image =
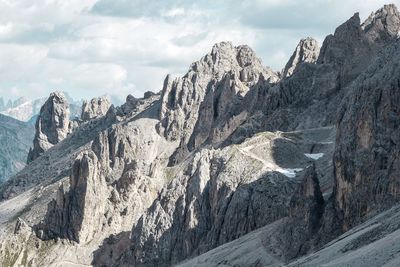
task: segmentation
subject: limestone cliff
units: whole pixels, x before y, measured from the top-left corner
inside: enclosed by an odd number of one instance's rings
[[[66,97],[60,92],[52,93],[49,98],[44,104],[41,109],[35,125],[36,133],[33,142],[33,148],[29,152],[28,159],[28,163],[32,162],[50,148],[65,138],[69,132],[69,106]]]
[[[81,120],[86,121],[100,117],[105,115],[111,105],[111,104],[108,99],[104,97],[99,97],[101,98],[93,98],[90,102],[86,101],[83,102],[82,109]]]
[[[399,120],[400,116],[400,69],[397,63],[399,59],[400,45],[398,41],[382,52],[365,73],[360,76],[350,89],[346,97],[347,100],[341,108],[338,120],[337,146],[334,159],[336,177],[335,198],[338,208],[343,217],[343,230],[347,230],[359,222],[361,218],[372,212],[388,206],[399,200],[399,185],[397,179],[400,174]]]

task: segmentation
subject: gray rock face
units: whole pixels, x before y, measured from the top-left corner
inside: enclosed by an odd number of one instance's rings
[[[240,105],[244,96],[248,93],[250,87],[256,84],[261,76],[272,83],[278,81],[278,76],[269,69],[262,66],[260,61],[248,46],[234,47],[230,42],[222,42],[214,46],[210,54],[208,54],[199,61],[194,63],[183,78],[173,80],[170,76],[165,79],[161,97],[162,103],[159,117],[161,122],[159,126],[159,132],[169,140],[180,140],[181,144],[179,148],[171,159],[172,164],[176,163],[183,159],[189,152],[207,141],[214,142],[221,142],[234,131],[238,125],[242,123],[246,113],[236,114],[240,109],[235,110],[235,106]]]
[[[122,114],[126,115],[132,112],[136,112],[138,107],[140,106],[140,100],[131,95],[128,95],[126,99],[126,102],[122,105],[120,109]]]
[[[53,153],[66,143],[80,140],[82,135],[95,132],[87,143],[78,149],[79,154],[70,158],[74,160],[70,172],[69,179],[63,179],[55,197],[49,204],[42,220],[34,225],[34,230],[40,239],[46,241],[50,239],[66,239],[72,241],[86,253],[91,254],[101,246],[102,250],[110,251],[116,256],[123,251],[118,252],[105,240],[112,240],[114,235],[130,231],[132,227],[154,200],[164,183],[163,171],[168,163],[166,155],[170,155],[176,147],[177,143],[170,143],[156,133],[155,126],[156,120],[151,117],[158,115],[159,103],[156,95],[146,99],[141,99],[136,107],[136,111],[131,110],[127,116],[120,114],[120,110],[111,107],[105,116],[83,124],[66,140],[53,149]],[[110,265],[114,258],[105,257],[101,259],[96,256],[95,263],[102,265]],[[104,126],[103,129],[89,129],[91,125]],[[88,257],[84,259],[89,265],[92,260]],[[102,251],[98,251],[95,255],[103,255]],[[126,246],[131,245],[127,242]]]
[[[281,247],[282,255],[285,260],[288,261],[303,255],[307,253],[313,245],[312,241],[318,233],[321,227],[324,213],[324,199],[319,184],[318,176],[314,165],[307,167],[304,175],[303,180],[292,197],[289,208],[289,220],[281,225],[282,231],[278,234],[283,240]]]
[[[106,114],[111,104],[108,99],[104,97],[99,97],[101,98],[93,98],[90,102],[84,101],[83,105],[82,106],[82,111],[81,118],[83,121],[87,121],[93,119],[103,116]]]
[[[47,150],[62,140],[68,135],[69,131],[70,124],[69,117],[69,106],[66,97],[60,92],[52,93],[49,98],[42,107],[38,118],[35,125],[36,133],[33,142],[33,148],[29,152],[28,159],[28,163],[32,162]]]
[[[305,62],[310,63],[315,63],[317,60],[319,55],[319,51],[320,49],[316,40],[310,37],[301,40],[300,41],[291,57],[285,66],[284,70],[282,72],[282,76],[284,77],[288,77],[292,75],[299,65],[300,64]]]
[[[345,86],[363,71],[364,71],[379,50],[384,46],[393,41],[397,38],[400,27],[399,19],[400,19],[399,13],[394,5],[388,5],[373,14],[361,25],[358,13],[336,29],[334,35],[327,36],[322,47],[318,63],[327,63],[335,66],[340,70],[339,81],[341,86]]]
[[[72,173],[70,177],[69,190],[66,194],[62,183],[58,190],[56,199],[50,202],[46,219],[43,225],[36,226],[38,234],[42,239],[52,239],[58,237],[65,238],[79,242],[88,242],[93,238],[93,234],[103,229],[97,229],[94,231],[93,227],[102,225],[102,222],[97,220],[104,216],[106,201],[93,201],[100,196],[105,196],[107,192],[105,177],[99,173],[99,169],[97,156],[93,153],[84,153],[78,157],[73,166]]]
[[[204,149],[194,155],[194,157],[171,169],[168,174],[176,178],[161,190],[160,195],[134,228],[132,234],[132,254],[125,255],[126,264],[137,266],[167,266],[202,253],[233,240],[249,232],[286,216],[293,210],[298,210],[307,221],[313,220],[310,231],[317,232],[322,202],[315,172],[306,171],[307,180],[305,185],[298,189],[303,177],[302,170],[309,162],[304,155],[303,143],[280,134],[264,133],[252,138],[239,145],[216,150]],[[292,194],[305,196],[295,204],[291,204]],[[316,199],[318,207],[305,204],[307,199]],[[291,163],[280,161],[291,153],[292,159]],[[306,135],[299,134],[305,139]]]
[[[337,206],[343,217],[343,230],[347,230],[359,222],[361,218],[374,211],[397,202],[399,198],[398,194],[399,186],[397,178],[400,174],[400,163],[399,159],[400,153],[399,141],[400,131],[400,112],[400,69],[397,63],[399,59],[400,45],[398,41],[386,49],[371,65],[365,73],[360,76],[350,89],[343,106],[339,115],[338,124],[337,146],[334,159],[336,177],[335,198]]]
[[[367,19],[361,26],[364,32],[368,35],[369,39],[379,43],[384,43],[393,40],[393,38],[399,37],[400,25],[400,14],[397,8],[394,4],[389,4],[380,9],[376,12],[371,14]]]

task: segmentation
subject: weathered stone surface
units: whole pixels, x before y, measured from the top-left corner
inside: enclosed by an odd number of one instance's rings
[[[324,209],[325,208],[323,195],[320,189],[319,182],[314,164],[306,169],[303,179],[295,193],[291,199],[289,209],[289,220],[280,227],[281,231],[275,234],[279,238],[283,240],[281,245],[276,245],[281,247],[282,257],[286,262],[305,254],[309,252],[313,245],[312,243],[314,238],[316,238],[322,224]]]
[[[334,35],[331,35],[326,38],[320,52],[318,63],[332,64],[339,69],[339,81],[341,86],[345,86],[363,71],[364,71],[379,50],[384,46],[393,41],[397,38],[400,27],[399,21],[400,17],[396,7],[392,5],[386,5],[384,8],[379,10],[372,15],[360,26],[360,21],[359,14],[355,13],[353,17],[336,29]]]
[[[314,168],[306,172],[307,180],[301,189],[297,189],[299,185],[298,179],[303,179],[300,170],[310,162],[305,159],[302,142],[298,143],[294,140],[270,133],[264,133],[256,136],[239,145],[218,150],[203,149],[191,158],[179,165],[168,170],[168,175],[176,177],[161,191],[160,195],[134,228],[132,234],[132,254],[127,253],[124,258],[126,264],[133,264],[137,266],[166,266],[205,252],[215,247],[226,243],[267,224],[289,215],[289,208],[292,196],[296,191],[300,190],[299,194],[303,198],[295,203],[304,203],[292,208],[300,211],[301,216],[306,216],[305,221],[313,220],[310,227],[315,233],[318,229],[317,221],[321,216],[321,207],[305,204],[307,199],[316,200],[317,205],[323,205]],[[292,161],[285,163],[286,153],[292,155]],[[295,170],[299,170],[298,177]]]
[[[350,89],[339,115],[338,124],[337,146],[334,159],[336,177],[335,198],[338,208],[343,217],[343,230],[347,230],[359,222],[359,220],[374,210],[393,204],[399,200],[399,188],[398,178],[400,174],[400,119],[400,69],[397,63],[399,59],[400,46],[399,41],[388,47],[371,65],[365,73],[360,76]]]
[[[364,32],[365,32],[369,39],[379,43],[385,43],[399,37],[400,25],[400,14],[397,8],[393,3],[388,5],[384,5],[384,7],[375,12],[372,13],[361,26]]]
[[[251,49],[247,46],[234,47],[230,42],[222,42],[214,46],[210,54],[208,54],[199,61],[193,63],[189,71],[183,78],[173,79],[168,75],[165,79],[161,97],[162,103],[159,117],[161,122],[159,126],[159,132],[169,140],[179,140],[181,145],[169,162],[173,165],[183,159],[188,152],[208,141],[213,142],[221,142],[234,131],[244,120],[246,115],[240,107],[243,98],[248,92],[250,87],[256,84],[261,76],[272,83],[278,81],[278,76],[269,69],[264,67]]]
[[[98,197],[107,195],[107,190],[105,178],[99,171],[99,165],[97,157],[94,153],[84,153],[74,162],[69,184],[69,191],[65,194],[63,184],[58,190],[56,199],[50,202],[46,219],[42,226],[37,226],[37,231],[40,237],[44,239],[61,238],[65,238],[79,242],[87,242],[91,240],[96,232],[103,231],[102,227],[104,224],[101,219],[104,219],[106,201],[101,201]]]
[[[299,65],[305,62],[308,63],[315,63],[318,58],[320,49],[318,44],[316,40],[310,37],[308,37],[302,40],[301,39],[294,52],[285,66],[284,70],[282,72],[282,77],[289,77],[295,72]]]
[[[66,98],[63,93],[59,92],[51,94],[49,98],[42,107],[38,118],[35,124],[36,132],[33,142],[33,148],[29,152],[28,159],[28,163],[32,162],[41,155],[47,150],[62,140],[68,135],[69,131],[69,106]]]
[[[110,101],[105,97],[100,97],[98,98],[93,98],[90,102],[84,101],[83,106],[82,104],[82,109],[81,120],[86,121],[100,117],[105,115],[111,105]]]

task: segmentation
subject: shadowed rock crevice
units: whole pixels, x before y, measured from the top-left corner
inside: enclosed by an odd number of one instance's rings
[[[393,64],[399,60],[398,55],[400,50],[399,41],[387,48],[367,71],[358,79],[358,83],[353,86],[347,96],[348,101],[343,104],[338,122],[337,146],[334,157],[336,178],[335,193],[335,202],[343,217],[343,230],[347,230],[357,224],[363,218],[370,213],[392,205],[399,200],[399,184],[396,177],[400,175],[399,161],[400,155],[399,140],[399,130],[400,106],[399,102],[400,96],[400,78],[398,64]]]

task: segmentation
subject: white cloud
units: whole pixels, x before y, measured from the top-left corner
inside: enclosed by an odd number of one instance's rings
[[[320,41],[355,12],[359,11],[364,18],[371,12],[382,6],[385,1],[377,0],[358,1],[354,0],[244,0],[222,1],[200,0],[195,2],[179,0],[152,1],[136,0],[30,0],[0,0],[0,92],[0,96],[22,96],[35,97],[45,95],[56,89],[68,91],[75,98],[83,97],[87,98],[108,93],[116,94],[123,97],[130,93],[138,96],[147,90],[160,91],[165,74],[184,74],[191,63],[210,51],[213,44],[220,41],[229,40],[236,44],[247,44],[254,48],[265,64],[279,70],[283,67],[300,38],[308,36],[316,37]]]
[[[183,16],[185,13],[185,9],[183,8],[173,8],[171,9],[170,9],[165,12],[164,12],[163,16],[168,17],[172,17]]]

